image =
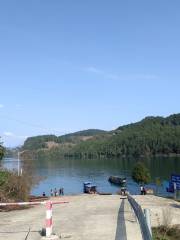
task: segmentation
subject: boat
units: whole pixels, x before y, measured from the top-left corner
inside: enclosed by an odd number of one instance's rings
[[[110,192],[96,192],[100,195],[112,195],[112,193]]]
[[[126,178],[124,177],[114,176],[110,176],[108,180],[109,182],[114,184],[121,185],[126,184]]]
[[[96,193],[97,192],[96,187],[97,189],[97,186],[91,182],[84,182],[83,186],[84,184],[84,193],[93,194],[91,193]]]

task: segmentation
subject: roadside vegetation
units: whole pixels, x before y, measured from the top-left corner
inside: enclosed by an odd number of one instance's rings
[[[176,240],[180,239],[180,226],[175,226],[168,228],[165,226],[161,226],[159,227],[151,229],[153,230],[153,240]]]
[[[0,202],[7,202],[24,201],[28,199],[29,195],[33,182],[31,175],[23,174],[20,176],[17,175],[17,172],[13,171],[9,171],[5,169],[0,169]],[[5,149],[2,144],[1,142],[0,145],[0,159],[2,159],[5,153]]]
[[[34,180],[30,174],[27,174],[25,173],[19,176],[18,175],[16,171],[9,171],[5,169],[1,169],[3,170],[0,170],[0,202],[10,202],[27,201],[29,198],[30,193],[32,186],[36,184],[35,180]]]
[[[12,172],[7,170],[1,170],[0,173],[0,200],[1,202],[24,201],[28,199],[30,188],[31,187],[27,179],[24,175],[20,176],[18,176],[16,172]]]
[[[33,176],[33,167],[31,161],[29,165],[29,163],[24,162],[23,165],[23,171],[22,173],[18,175],[17,171],[11,171],[6,169],[0,168],[0,202],[17,202],[28,201],[30,196],[30,192],[33,186],[37,184],[39,180],[38,178]],[[0,207],[0,211],[1,210],[22,209],[22,207],[16,207],[13,206],[9,207]],[[5,149],[1,146],[4,152],[1,155],[1,159],[4,155]]]
[[[180,239],[180,225],[172,225],[173,215],[173,213],[171,209],[167,207],[163,209],[162,214],[162,220],[161,225],[159,222],[159,226],[152,229],[153,235],[153,240],[176,240]]]
[[[0,202],[7,202],[5,203],[12,202],[17,202],[28,201],[30,197],[30,193],[33,186],[37,184],[40,179],[38,177],[34,177],[33,170],[33,163],[31,162],[25,162],[27,161],[23,162],[23,172],[22,172],[18,174],[16,170],[12,171],[2,168],[0,168]],[[6,150],[3,146],[1,142],[0,144],[0,159],[2,159],[6,152],[6,154],[10,154],[11,152],[12,151],[7,151]],[[16,207],[12,206],[10,207],[0,207],[0,211],[2,210],[21,209],[24,207]],[[14,154],[16,154],[19,149],[15,149],[13,153]]]

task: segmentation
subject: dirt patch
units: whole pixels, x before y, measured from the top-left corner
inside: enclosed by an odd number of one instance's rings
[[[31,208],[33,206],[2,206],[4,207],[0,207],[0,212],[7,212],[17,210],[22,210]]]

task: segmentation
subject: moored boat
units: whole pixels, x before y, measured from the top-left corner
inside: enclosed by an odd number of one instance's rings
[[[121,185],[126,183],[126,178],[124,177],[114,176],[110,176],[108,180],[109,180],[109,182],[114,184]]]
[[[98,187],[90,182],[84,182],[84,193],[93,194],[91,193],[96,193],[97,192],[96,187]]]

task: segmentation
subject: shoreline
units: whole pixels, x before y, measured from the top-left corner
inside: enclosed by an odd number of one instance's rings
[[[111,158],[115,158],[119,159],[123,158],[130,158],[134,159],[141,158],[148,158],[165,157],[169,158],[174,157],[180,157],[180,153],[170,153],[172,152],[165,154],[164,153],[148,154],[136,156],[130,155],[114,155],[116,156],[110,155],[105,155],[99,156],[94,153],[92,153],[91,157],[79,156],[75,153],[74,154],[64,153],[57,155],[60,157],[66,159],[73,159],[71,158],[78,159],[94,159],[92,158],[99,159],[103,159],[107,158],[107,159]],[[29,150],[25,150],[21,152],[20,151],[20,156],[22,156],[23,160],[25,160],[30,158],[34,159],[32,160],[38,159],[38,154],[42,152],[43,153],[45,154],[52,150],[47,148],[47,149]],[[58,151],[58,148],[57,149]]]

